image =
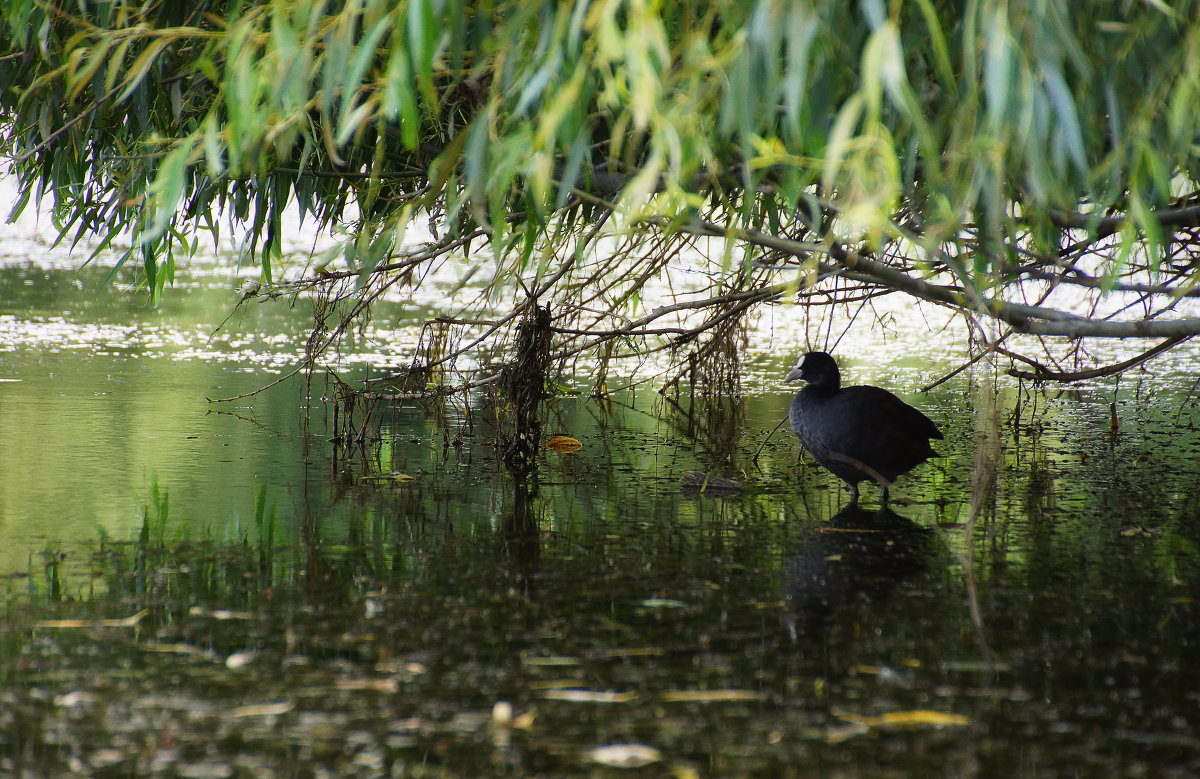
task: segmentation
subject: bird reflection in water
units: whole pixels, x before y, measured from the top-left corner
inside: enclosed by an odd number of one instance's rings
[[[853,504],[837,514],[829,524],[812,531],[802,552],[787,562],[784,624],[793,639],[821,628],[830,621],[840,608],[887,598],[901,583],[927,571],[936,547],[936,537],[933,532],[886,508],[867,512]]]

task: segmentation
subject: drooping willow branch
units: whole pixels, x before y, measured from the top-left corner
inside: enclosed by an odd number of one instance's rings
[[[525,296],[510,309],[490,318],[449,314],[432,318],[430,323],[477,329],[468,340],[413,366],[424,371],[446,364],[498,337],[543,297],[553,305],[556,344],[551,358],[560,362],[599,349],[606,359],[630,356],[612,349],[613,342],[649,338],[630,353],[643,357],[664,349],[674,349],[731,323],[760,304],[790,294],[816,305],[846,304],[897,291],[956,310],[972,320],[994,320],[1008,326],[1000,341],[1015,333],[1054,336],[1163,337],[1168,339],[1140,359],[1148,359],[1200,331],[1200,318],[1119,320],[1090,313],[1083,315],[1045,305],[1054,289],[1065,283],[1098,292],[1112,291],[1173,299],[1200,294],[1186,285],[1109,283],[1085,275],[1074,263],[1097,245],[1094,239],[1079,241],[1054,257],[1040,257],[1024,252],[1032,261],[1014,270],[994,261],[991,267],[1048,282],[1032,302],[1017,302],[982,293],[956,257],[939,248],[919,263],[895,246],[883,259],[848,247],[826,231],[823,238],[802,218],[783,226],[781,236],[717,223],[714,213],[686,224],[651,219],[640,224],[654,229],[629,240],[629,244],[585,261],[616,205],[579,191],[576,195],[599,210],[574,244],[571,229],[555,234],[544,250],[546,274],[530,287],[517,278]],[[713,286],[689,289],[686,294],[624,323],[617,313],[659,273],[670,279],[668,264],[700,239],[730,240],[798,260],[801,264],[754,265],[758,275],[736,272],[713,275]],[[438,260],[490,234],[481,226],[464,235],[423,245],[373,269],[368,276],[376,281],[333,295],[332,284],[360,277],[360,271],[323,272],[287,285],[291,289],[317,289],[337,300],[352,295],[357,298],[335,327],[310,340],[305,359],[310,369],[354,321],[369,315],[370,307],[389,287],[412,275],[419,266]],[[1052,369],[999,347],[999,340],[988,348],[1035,366],[1036,373],[1016,372],[1023,377],[1067,381],[1085,377],[1080,372]],[[769,284],[771,275],[803,268],[807,275],[798,280]],[[835,277],[852,282],[851,292],[823,288],[819,283]],[[490,384],[496,376],[482,373],[452,391]],[[1110,375],[1136,364],[1136,360],[1091,371],[1088,376]],[[701,314],[699,323],[663,323],[665,317]],[[806,240],[793,239],[787,231],[795,226]],[[962,245],[980,252],[978,239]],[[516,223],[528,215],[512,213],[509,220]],[[400,378],[403,374],[376,378],[370,382]],[[1128,276],[1141,270],[1131,263]],[[1180,220],[1193,212],[1181,209]],[[431,394],[426,390],[403,397]]]

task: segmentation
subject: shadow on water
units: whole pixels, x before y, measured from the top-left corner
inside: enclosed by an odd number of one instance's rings
[[[887,508],[869,511],[852,504],[834,516],[828,524],[809,530],[799,552],[786,561],[785,625],[795,641],[819,634],[845,610],[885,600],[906,582],[930,571],[931,559],[940,551],[944,559],[947,550],[932,530],[923,527]]]

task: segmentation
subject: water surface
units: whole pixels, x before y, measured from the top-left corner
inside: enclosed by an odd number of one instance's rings
[[[297,376],[267,392],[222,404],[277,379],[297,365],[312,314],[306,299],[244,306],[219,330],[238,298],[232,259],[198,259],[155,310],[121,279],[103,288],[104,264],[80,270],[26,229],[4,237],[0,275],[0,570],[9,595],[0,629],[0,771],[28,775],[315,776],[590,775],[625,759],[649,776],[1190,775],[1200,770],[1197,588],[1200,461],[1194,347],[1151,365],[1151,371],[1066,392],[1022,386],[981,366],[920,395],[916,391],[964,359],[949,348],[928,356],[929,331],[911,322],[844,340],[838,348],[851,379],[886,384],[931,416],[946,433],[939,458],[898,481],[889,514],[847,508],[847,490],[805,456],[785,428],[763,443],[786,409],[790,391],[776,382],[804,344],[793,312],[767,312],[749,350],[744,395],[711,407],[643,385],[602,401],[566,394],[548,405],[547,433],[578,438],[579,452],[542,451],[533,478],[518,480],[497,460],[483,397],[441,408],[415,401],[372,409],[364,448],[336,446],[325,378]],[[398,302],[346,350],[340,373],[350,380],[411,358],[420,307]],[[743,490],[703,494],[680,483],[691,469],[740,480]]]

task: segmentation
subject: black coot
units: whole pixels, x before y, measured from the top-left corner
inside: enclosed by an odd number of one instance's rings
[[[839,369],[833,358],[823,351],[803,355],[784,381],[804,380],[808,384],[794,397],[789,410],[790,425],[801,443],[819,463],[848,484],[853,494],[852,503],[858,503],[858,482],[870,480],[881,485],[881,502],[887,504],[889,486],[899,476],[936,454],[930,445],[930,439],[942,439],[942,434],[930,419],[886,390],[871,386],[842,387]]]

